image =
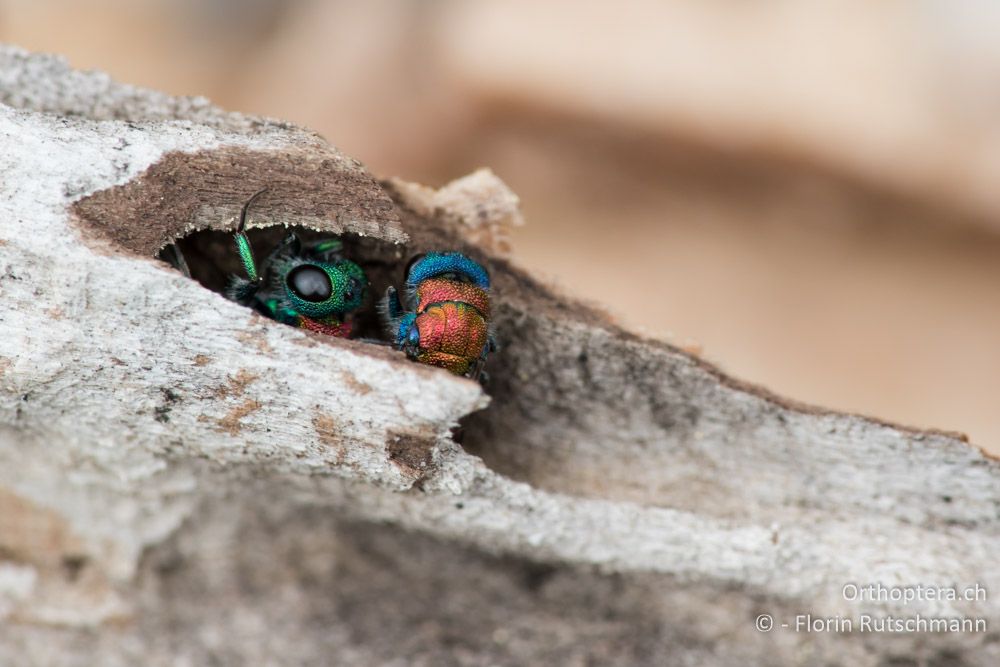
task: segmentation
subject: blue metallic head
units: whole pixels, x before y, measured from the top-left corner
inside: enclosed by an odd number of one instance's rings
[[[475,285],[483,289],[490,289],[490,281],[488,273],[481,265],[460,253],[454,252],[442,253],[430,252],[416,260],[409,269],[406,284],[410,288],[414,288],[426,279],[437,277],[447,274],[452,274],[463,277]]]

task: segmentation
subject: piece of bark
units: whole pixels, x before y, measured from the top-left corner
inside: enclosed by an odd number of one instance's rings
[[[625,332],[592,307],[562,298],[483,245],[483,229],[465,224],[477,201],[514,202],[496,183],[456,199],[394,182],[379,182],[308,130],[112,83],[103,74],[72,72],[60,60],[4,47],[0,59],[0,187],[0,660],[64,664],[443,663],[884,664],[896,659],[990,666],[1000,659],[1000,645],[991,634],[758,633],[753,624],[761,612],[791,624],[797,615],[957,615],[1000,623],[1000,602],[851,602],[841,595],[845,583],[1000,588],[1000,465],[954,434],[920,431],[795,404],[733,379],[681,350]],[[494,280],[499,353],[490,359],[487,387],[412,363],[385,347],[312,335],[262,318],[153,259],[165,244],[199,230],[232,230],[241,204],[260,187],[270,187],[251,217],[252,228],[288,224],[328,233],[348,232],[349,246],[370,269],[375,293],[400,277],[409,255],[432,248],[460,248],[486,264]],[[211,249],[211,232],[200,231],[198,250]],[[461,419],[462,446],[451,438]]]

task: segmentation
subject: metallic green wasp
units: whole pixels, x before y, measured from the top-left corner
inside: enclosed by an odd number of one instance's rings
[[[242,208],[235,237],[236,246],[247,277],[232,276],[226,292],[227,297],[282,323],[338,337],[350,337],[353,328],[352,315],[362,305],[368,281],[360,266],[342,256],[342,242],[338,239],[326,239],[304,245],[294,232],[289,232],[281,243],[258,265],[249,240],[244,230],[248,211],[253,202],[267,190],[261,190],[252,196]]]

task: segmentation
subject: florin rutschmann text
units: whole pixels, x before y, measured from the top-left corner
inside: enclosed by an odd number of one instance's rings
[[[795,614],[790,620],[776,619],[770,614],[759,614],[754,623],[759,632],[771,632],[776,626],[799,633],[985,633],[988,629],[987,619],[960,613],[949,615],[929,615],[925,613],[866,613],[854,615],[822,615],[810,613]],[[955,610],[951,603],[959,605],[987,601],[987,592],[984,586],[978,583],[969,586],[889,585],[878,583],[851,583],[844,584],[841,590],[844,601],[880,606],[884,604],[904,606],[918,603],[923,611],[944,602],[947,609]]]

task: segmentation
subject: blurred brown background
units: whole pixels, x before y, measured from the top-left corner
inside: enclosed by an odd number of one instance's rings
[[[731,372],[801,400],[912,424],[968,432],[976,443],[1000,454],[1000,144],[1000,4],[987,0],[900,0],[817,3],[798,0],[575,2],[420,0],[331,1],[223,0],[0,0],[0,39],[28,48],[65,54],[74,66],[102,68],[120,80],[181,94],[204,95],[226,108],[287,119],[312,127],[377,173],[437,185],[488,164],[521,195],[528,225],[515,232],[515,258],[574,294],[605,304],[622,322],[682,345],[700,344],[703,355]]]

